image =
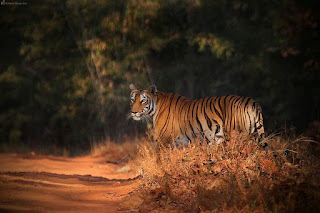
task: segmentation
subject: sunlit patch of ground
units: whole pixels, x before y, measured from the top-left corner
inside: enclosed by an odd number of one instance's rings
[[[30,155],[12,154],[0,154],[0,212],[117,212],[124,198],[128,196],[137,186],[136,174],[129,169],[124,172],[119,171],[126,165],[119,163],[110,163],[109,161],[116,161],[104,156],[89,156],[72,158],[62,157]]]

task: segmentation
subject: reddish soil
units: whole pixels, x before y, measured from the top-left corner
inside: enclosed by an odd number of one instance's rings
[[[105,212],[121,212],[119,208],[124,199],[132,193],[138,182],[134,173],[129,171],[125,165],[113,164],[108,162],[105,157],[94,157],[90,156],[70,158],[64,157],[30,155],[12,154],[0,154],[0,212]]]

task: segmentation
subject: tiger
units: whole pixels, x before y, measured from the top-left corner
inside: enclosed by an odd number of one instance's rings
[[[154,132],[154,140],[163,144],[169,144],[173,142],[179,142],[185,145],[195,139],[201,138],[205,138],[209,144],[218,144],[225,140],[226,134],[230,134],[233,130],[243,132],[248,135],[257,132],[260,139],[264,138],[264,127],[261,107],[256,101],[248,97],[243,97],[232,95],[209,97],[191,100],[178,94],[158,91],[156,86],[152,85],[147,89],[137,89],[132,83],[128,86],[131,90],[130,97],[130,103],[131,111],[129,115],[133,120],[149,120],[153,122]],[[262,147],[267,151],[269,148],[266,143]]]

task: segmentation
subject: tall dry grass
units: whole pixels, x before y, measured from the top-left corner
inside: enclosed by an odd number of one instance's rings
[[[107,158],[107,162],[112,163],[118,164],[123,163],[127,163],[131,161],[136,158],[139,151],[138,150],[139,145],[145,140],[141,140],[135,139],[137,140],[127,140],[121,143],[113,142],[115,141],[106,140],[98,142],[93,142],[89,145],[91,145],[91,149],[90,154],[94,157],[104,156]]]
[[[319,152],[320,146],[318,142],[309,140],[301,137],[293,138],[284,135],[272,136],[265,139],[275,153],[266,153],[252,137],[245,136],[238,133],[233,133],[228,141],[216,146],[201,145],[201,141],[194,141],[186,147],[173,147],[156,150],[152,144],[147,143],[139,147],[139,161],[141,169],[142,181],[138,194],[143,199],[139,207],[141,212],[159,211],[182,212],[302,212],[320,212],[320,156]],[[286,149],[290,150],[288,156],[281,156]]]

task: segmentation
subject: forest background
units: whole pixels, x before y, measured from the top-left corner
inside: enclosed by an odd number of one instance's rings
[[[89,150],[92,142],[107,140],[122,142],[145,134],[145,124],[126,119],[129,108],[129,84],[133,83],[141,89],[155,83],[160,91],[175,92],[190,98],[196,98],[232,94],[252,97],[259,102],[262,107],[267,133],[277,131],[281,128],[295,128],[298,133],[306,131],[309,124],[320,119],[320,13],[317,1],[279,0],[183,0],[94,0],[48,0],[38,1],[24,0],[15,5],[0,4],[0,92],[0,151],[16,150],[28,148],[52,154],[61,154],[60,150],[64,149],[72,155],[81,154]]]

